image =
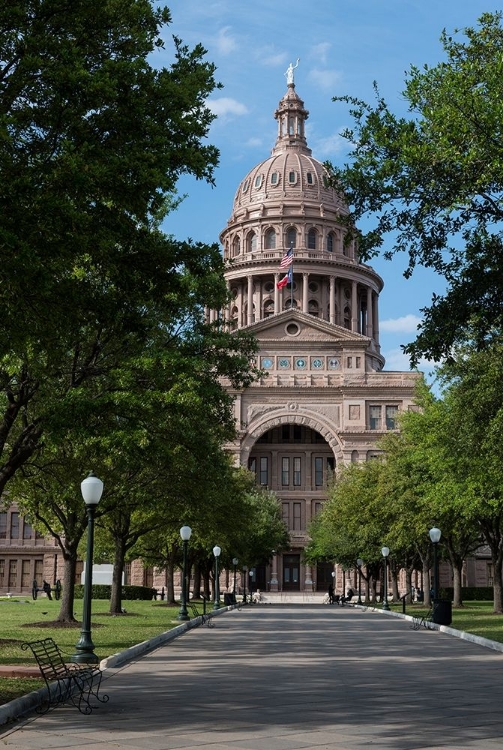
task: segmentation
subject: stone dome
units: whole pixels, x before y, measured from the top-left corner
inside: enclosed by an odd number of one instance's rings
[[[253,210],[268,203],[293,202],[303,202],[318,206],[322,213],[326,210],[342,214],[348,213],[347,207],[335,189],[329,186],[327,180],[328,174],[323,164],[312,156],[311,150],[307,145],[304,126],[309,114],[293,85],[289,85],[287,92],[280,102],[274,118],[278,121],[278,136],[270,157],[252,168],[238,186],[233,205],[233,212],[238,214],[248,210]]]

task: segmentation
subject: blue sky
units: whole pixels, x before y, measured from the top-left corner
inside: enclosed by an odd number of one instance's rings
[[[191,47],[200,42],[207,50],[207,59],[217,66],[216,79],[224,85],[210,97],[209,104],[218,117],[212,126],[209,140],[220,149],[220,165],[217,171],[215,188],[186,177],[179,182],[179,192],[187,196],[177,211],[168,217],[164,230],[180,239],[190,238],[204,242],[216,242],[229,217],[235,192],[240,181],[253,166],[268,157],[276,139],[276,123],[273,114],[287,87],[285,73],[289,63],[301,59],[295,74],[296,89],[310,113],[307,125],[307,139],[316,159],[342,164],[348,155],[347,144],[339,134],[351,121],[344,105],[332,102],[332,96],[348,94],[373,102],[373,82],[377,81],[380,90],[395,113],[407,113],[402,95],[406,72],[412,65],[435,64],[445,57],[439,38],[444,27],[449,31],[475,25],[482,13],[496,9],[479,0],[316,0],[312,3],[296,0],[173,0],[166,0],[172,14],[172,25],[166,30],[166,51],[158,56],[159,64],[169,64],[172,33]],[[418,269],[409,281],[403,278],[405,258],[396,257],[393,261],[374,260],[372,266],[384,278],[385,286],[380,298],[381,345],[388,370],[409,370],[408,361],[401,352],[400,345],[414,339],[422,308],[429,304],[432,293],[443,291],[442,280],[429,271]],[[420,369],[431,370],[426,362]]]

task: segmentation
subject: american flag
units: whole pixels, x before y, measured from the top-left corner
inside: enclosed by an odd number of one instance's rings
[[[280,268],[281,269],[285,269],[292,264],[293,258],[293,250],[294,249],[290,248],[281,259]]]

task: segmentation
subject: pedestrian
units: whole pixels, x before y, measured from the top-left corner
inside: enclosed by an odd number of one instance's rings
[[[334,600],[334,587],[332,583],[331,582],[328,588],[329,604],[333,604]]]

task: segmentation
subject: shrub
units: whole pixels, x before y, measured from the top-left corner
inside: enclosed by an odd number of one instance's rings
[[[122,600],[152,600],[152,589],[144,586],[135,586],[130,585],[122,587]],[[92,584],[92,598],[110,600],[111,594],[111,585],[107,584]],[[82,599],[84,595],[84,585],[78,583],[75,587],[75,599]]]
[[[494,592],[492,587],[462,587],[461,594],[462,601],[492,601],[494,597]],[[453,588],[450,587],[440,589],[440,598],[444,599],[453,600]]]

